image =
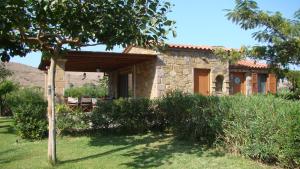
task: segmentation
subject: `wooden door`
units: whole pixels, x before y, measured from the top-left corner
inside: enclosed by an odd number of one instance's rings
[[[252,81],[251,79],[252,87],[252,94],[254,94],[258,93],[258,74],[256,73],[252,73]]]
[[[210,77],[209,79],[210,70],[204,69],[195,69],[194,72],[194,92],[202,95],[207,96],[210,94]]]
[[[241,72],[233,72],[232,75],[232,80],[233,90],[233,94],[235,94],[240,93],[245,94],[245,73]]]
[[[267,81],[268,87],[268,92],[272,93],[276,93],[277,83],[276,75],[271,73],[271,74],[268,75],[268,81],[267,79],[268,83]]]

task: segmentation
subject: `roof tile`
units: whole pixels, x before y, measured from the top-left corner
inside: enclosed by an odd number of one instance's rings
[[[184,49],[188,49],[203,50],[209,50],[211,51],[217,48],[223,48],[225,50],[231,50],[230,48],[226,48],[221,46],[215,46],[199,45],[191,45],[175,44],[168,44],[169,49],[170,48]]]
[[[245,60],[241,60],[239,61],[235,64],[231,65],[234,67],[244,67],[249,68],[260,69],[264,69],[268,68],[268,64],[261,63],[255,62],[257,61]]]

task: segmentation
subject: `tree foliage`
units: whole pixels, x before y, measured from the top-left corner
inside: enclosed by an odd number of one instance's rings
[[[174,25],[174,21],[167,19],[167,13],[170,12],[171,3],[161,0],[64,0],[2,0],[0,3],[0,53],[2,61],[6,61],[15,55],[23,56],[32,51],[41,51],[44,56],[50,57],[50,67],[48,72],[49,82],[48,102],[49,134],[48,145],[48,157],[51,163],[55,164],[56,160],[55,135],[55,70],[57,58],[62,57],[64,52],[69,49],[80,49],[81,47],[97,45],[106,45],[107,49],[111,49],[116,45],[126,46],[130,45],[147,46],[152,47],[162,43],[166,39],[169,32],[173,30]]]
[[[228,10],[226,15],[229,20],[238,25],[245,30],[253,30],[257,31],[252,34],[253,38],[260,44],[250,47],[243,47],[239,52],[241,57],[251,57],[251,58],[267,60],[272,65],[281,66],[288,69],[288,64],[299,64],[300,62],[300,10],[297,11],[293,20],[288,19],[282,16],[280,12],[273,13],[264,11],[260,9],[255,1],[251,0],[236,0],[236,5],[233,10]],[[231,57],[231,53],[227,53],[227,57]]]
[[[55,56],[65,49],[70,48],[77,49],[84,46],[104,44],[109,49],[116,45],[126,46],[131,45],[152,46],[166,39],[169,32],[173,30],[174,26],[174,21],[168,20],[166,14],[170,11],[171,3],[158,0],[110,0],[106,1],[100,0],[91,0],[87,1],[75,0],[53,0],[49,1],[21,0],[17,1],[7,0],[0,1],[0,53],[2,61],[8,60],[15,55],[24,56],[31,51],[42,51]]]
[[[13,74],[13,72],[6,68],[4,64],[2,62],[0,65],[0,82],[2,82],[7,79],[7,78]]]
[[[7,78],[13,74],[10,70],[6,68],[4,64],[0,64],[0,115],[10,115],[11,113],[6,103],[6,95],[16,89],[18,87],[11,81],[7,80]]]
[[[300,92],[300,71],[287,71],[285,75],[289,82],[291,82],[292,86],[291,91],[295,92],[298,91]]]
[[[5,81],[0,82],[0,115],[11,115],[11,113],[12,113],[8,104],[7,103],[7,98],[6,98],[8,94],[12,92],[18,88],[18,86],[11,81],[7,80],[3,80]]]

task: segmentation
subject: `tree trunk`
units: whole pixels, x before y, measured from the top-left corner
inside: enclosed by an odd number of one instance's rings
[[[53,165],[56,164],[56,131],[55,120],[56,122],[55,115],[55,74],[56,64],[56,60],[55,58],[51,58],[50,68],[48,74],[48,120],[49,126],[48,131],[49,129],[48,144],[48,158],[49,162]]]

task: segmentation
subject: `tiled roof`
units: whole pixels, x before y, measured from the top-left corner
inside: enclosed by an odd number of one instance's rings
[[[216,46],[200,45],[195,45],[179,44],[167,44],[168,48],[177,49],[188,49],[201,50],[205,50],[212,51],[212,50],[217,48],[221,48],[228,51],[232,50],[230,48],[226,48],[222,46]],[[129,46],[124,49],[123,53],[128,53],[131,49],[134,46]]]
[[[184,49],[188,49],[203,50],[208,50],[212,51],[214,49],[219,48],[223,48],[225,50],[231,50],[231,49],[220,46],[215,46],[199,45],[191,45],[175,44],[168,44],[169,49],[170,48]]]
[[[268,68],[268,64],[261,63],[255,62],[257,61],[245,60],[241,60],[239,61],[235,64],[231,65],[233,67],[241,67],[246,68],[244,67],[249,68],[260,69],[264,69]]]

